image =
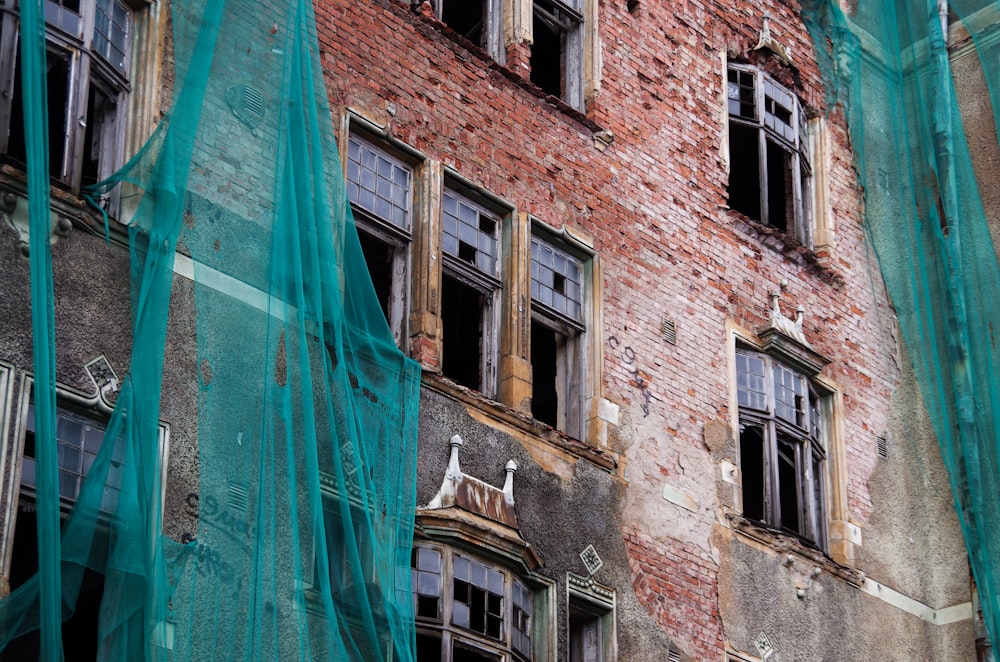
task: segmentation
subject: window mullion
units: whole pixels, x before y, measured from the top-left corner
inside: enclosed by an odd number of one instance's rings
[[[8,148],[8,132],[13,96],[14,76],[15,66],[7,66],[0,69],[0,153],[6,153]],[[17,46],[17,23],[14,16],[3,11],[0,15],[0,35],[2,39],[0,43],[0,61],[13,63],[18,60],[16,52]]]
[[[768,179],[767,148],[767,131],[762,125],[757,129],[758,149],[758,159],[760,202],[760,211],[761,223],[765,225],[769,224],[768,216],[769,212]]]
[[[77,189],[80,183],[81,161],[83,153],[86,130],[85,124],[86,120],[87,98],[90,82],[90,59],[86,52],[74,48],[67,52],[69,62],[64,133],[66,137],[63,147],[63,157],[62,170],[58,175],[59,179],[69,184],[72,188]],[[52,135],[53,127],[49,126],[50,135]]]
[[[452,662],[452,653],[453,649],[452,636],[449,630],[446,628],[442,631],[441,638],[441,662]]]
[[[776,528],[780,528],[781,524],[779,475],[779,463],[776,426],[773,419],[769,419],[764,427],[765,433],[765,456],[767,479],[764,486],[765,492],[765,506],[768,512],[765,513],[765,522]]]
[[[768,225],[768,190],[767,167],[767,147],[765,121],[766,111],[763,78],[762,72],[754,72],[754,89],[757,125],[758,157],[760,213],[760,220],[763,225]]]
[[[811,246],[808,235],[809,231],[804,212],[802,183],[800,155],[797,149],[791,152],[791,158],[790,162],[793,198],[793,222],[795,226],[798,241],[806,246]]]

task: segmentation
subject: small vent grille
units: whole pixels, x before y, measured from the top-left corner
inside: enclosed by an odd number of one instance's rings
[[[877,443],[877,447],[878,453],[881,458],[888,458],[888,442],[886,437],[880,436],[876,438]]]
[[[674,321],[664,317],[661,326],[661,333],[664,340],[672,345],[676,345],[677,340],[676,331],[676,325]]]
[[[230,483],[228,491],[228,503],[231,508],[239,512],[246,512],[248,505],[248,492],[246,487],[234,483]]]
[[[877,177],[878,187],[882,193],[889,193],[889,174],[886,170],[882,169],[878,169],[877,173]]]
[[[257,135],[256,128],[263,118],[264,112],[264,97],[260,91],[252,87],[244,85],[236,85],[227,89],[226,100],[235,116],[253,130],[254,135]]]
[[[681,662],[681,657],[679,652],[674,649],[670,649],[668,653],[668,662]]]

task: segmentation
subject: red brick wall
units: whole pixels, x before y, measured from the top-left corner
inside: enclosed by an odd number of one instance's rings
[[[830,116],[833,149],[828,177],[836,242],[831,264],[820,268],[811,252],[792,246],[726,208],[726,174],[720,148],[724,135],[722,55],[746,56],[757,41],[764,11],[771,13],[771,34],[792,51],[797,93],[817,113],[827,112],[812,48],[792,2],[641,2],[633,15],[623,2],[602,2],[599,9],[604,62],[602,88],[589,103],[585,121],[530,92],[511,75],[441,31],[433,21],[389,0],[322,0],[316,6],[323,64],[334,108],[353,107],[389,126],[393,135],[539,219],[556,226],[569,224],[593,237],[604,271],[604,328],[597,334],[604,346],[604,395],[623,406],[617,448],[633,485],[683,473],[678,465],[709,461],[702,434],[704,421],[728,417],[727,319],[753,329],[767,320],[769,292],[785,280],[784,311],[790,317],[798,304],[806,307],[805,333],[817,350],[834,360],[825,372],[843,388],[851,519],[864,524],[872,508],[866,482],[876,460],[875,437],[884,432],[896,373],[890,309],[861,237],[859,204],[843,116],[837,109]],[[662,626],[705,659],[718,659],[722,641],[707,531],[714,521],[710,507],[678,540],[644,534],[643,513],[622,515],[637,595]],[[658,329],[665,315],[678,324],[678,345],[664,344]],[[605,152],[593,147],[594,122],[616,136]]]
[[[658,623],[686,654],[697,660],[723,659],[723,637],[718,608],[718,565],[698,549],[675,540],[658,541],[640,532],[626,529],[624,536],[634,577],[633,587],[637,595]]]

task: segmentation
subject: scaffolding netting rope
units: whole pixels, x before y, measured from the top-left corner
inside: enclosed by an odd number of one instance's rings
[[[21,55],[28,131],[35,384],[39,573],[0,603],[0,646],[40,629],[42,660],[62,659],[60,621],[71,616],[85,571],[104,574],[97,657],[106,660],[413,660],[414,644],[409,566],[413,531],[419,367],[397,349],[368,274],[345,192],[323,80],[312,3],[307,0],[175,0],[170,3],[173,97],[170,111],[144,149],[102,187],[122,190],[122,207],[136,210],[129,221],[133,349],[131,361],[98,455],[68,516],[60,514],[55,434],[54,311],[49,233],[45,76],[45,0],[20,2]],[[165,454],[160,446],[160,402],[165,360],[195,365],[189,373],[197,404],[197,492],[186,500],[198,510],[197,534],[183,544],[162,534]],[[102,509],[114,458],[124,458],[116,509]],[[168,329],[179,320],[194,320],[196,342],[175,341],[167,355]],[[172,291],[186,281],[194,293],[169,314]]]
[[[829,107],[839,102],[846,113],[864,205],[866,235],[876,253],[948,472],[987,628],[994,642],[1000,634],[1000,582],[995,564],[1000,557],[1000,371],[996,342],[1000,326],[1000,274],[980,187],[997,185],[997,173],[973,157],[996,150],[996,132],[1000,111],[1000,4],[983,0],[861,0],[846,13],[835,0],[803,0],[802,7],[827,86]],[[960,92],[988,94],[993,111],[989,135],[969,134],[960,103]],[[958,57],[971,57],[973,65],[956,72]],[[973,138],[981,154],[969,152]]]

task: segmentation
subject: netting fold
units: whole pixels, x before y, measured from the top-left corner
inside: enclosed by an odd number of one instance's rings
[[[977,172],[956,89],[989,92],[996,126],[1000,117],[998,38],[1000,34],[1000,5],[982,0],[861,0],[848,15],[832,0],[805,0],[803,10],[826,81],[830,104],[840,101],[846,113],[865,207],[865,231],[875,250],[942,451],[988,629],[995,641],[1000,634],[1000,581],[995,564],[1000,557],[1000,384],[996,334],[1000,326],[1000,271],[977,181],[996,182],[996,172]],[[957,19],[968,32],[979,63],[977,75],[953,72],[954,50],[949,50],[948,23]],[[957,30],[950,34],[955,40],[963,37]]]
[[[99,454],[60,533],[59,496],[54,455],[55,379],[43,360],[53,349],[53,304],[47,228],[32,231],[32,288],[35,310],[37,432],[40,574],[0,602],[0,645],[40,627],[44,660],[61,659],[59,621],[71,614],[84,570],[104,573],[99,635],[99,659],[412,660],[414,648],[409,573],[413,524],[419,367],[397,349],[373,290],[347,203],[320,67],[312,4],[304,0],[246,1],[177,0],[171,3],[175,90],[171,111],[144,150],[102,187],[125,186],[140,199],[129,227],[134,353]],[[160,402],[165,359],[197,365],[197,463],[198,489],[186,502],[198,511],[197,534],[184,545],[162,534],[163,453]],[[171,291],[180,282],[178,260],[191,267],[195,304],[170,314],[193,317],[197,339],[166,351]],[[44,0],[21,3],[23,44],[24,77],[45,67]],[[45,126],[29,137],[32,217],[48,220]],[[115,510],[102,510],[112,458],[122,458],[123,476]],[[44,85],[36,95],[25,91],[26,117],[45,117]],[[244,104],[251,97],[262,105],[249,114]]]

